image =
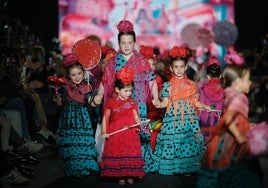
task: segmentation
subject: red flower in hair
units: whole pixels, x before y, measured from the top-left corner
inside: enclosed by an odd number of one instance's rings
[[[125,68],[121,68],[117,73],[116,75],[117,79],[119,79],[125,84],[129,84],[133,81],[134,77],[134,73],[132,69]]]
[[[79,59],[77,55],[73,53],[68,53],[70,54],[67,54],[64,58],[63,62],[64,66],[68,66],[72,65],[76,62],[80,60]]]
[[[172,47],[169,53],[169,55],[173,58],[179,57],[184,58],[188,56],[189,55],[189,51],[184,47],[175,46],[173,47]]]
[[[153,58],[154,56],[154,51],[152,47],[150,46],[141,46],[140,51],[140,52],[145,58],[150,59],[148,58]]]
[[[105,56],[105,60],[108,61],[117,53],[116,50],[108,46],[104,46],[101,48],[102,54],[106,55]]]
[[[214,57],[211,57],[207,62],[206,66],[208,67],[209,66],[213,64],[217,64],[219,67],[221,64],[218,58]]]
[[[122,20],[122,22],[121,20],[117,26],[117,30],[118,28],[119,32],[127,32],[134,31],[134,29],[133,25],[130,21],[126,20]]]

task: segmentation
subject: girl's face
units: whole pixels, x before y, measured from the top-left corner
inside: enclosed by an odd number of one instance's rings
[[[119,47],[122,53],[123,54],[127,56],[127,55],[131,55],[133,53],[135,45],[135,43],[132,35],[123,35],[120,37],[119,46]]]
[[[242,78],[238,78],[237,83],[238,89],[242,92],[247,94],[249,92],[252,81],[251,83],[250,78],[250,72],[248,69],[243,76]]]
[[[179,78],[183,78],[185,74],[187,67],[184,61],[180,60],[177,60],[173,62],[171,67],[170,68],[171,72],[176,76]]]
[[[69,76],[71,81],[75,84],[80,84],[84,78],[84,72],[81,68],[77,67],[72,67],[69,72]]]
[[[121,89],[117,88],[115,88],[115,90],[120,98],[124,100],[129,98],[132,94],[133,87],[131,86],[133,85],[127,85],[129,86],[125,86],[125,87]]]
[[[153,58],[149,58],[148,60],[153,71],[154,69],[155,71],[155,64],[156,66],[154,59]]]

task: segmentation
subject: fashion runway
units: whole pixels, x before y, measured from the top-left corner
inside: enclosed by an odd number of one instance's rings
[[[34,170],[35,176],[29,183],[24,185],[16,186],[16,188],[56,188],[60,187],[69,188],[115,188],[119,187],[146,188],[194,188],[198,176],[166,176],[154,174],[147,174],[143,179],[135,181],[135,183],[131,185],[127,184],[123,186],[118,184],[117,180],[105,179],[101,179],[97,176],[90,176],[81,178],[69,177],[65,177],[64,173],[61,159],[59,155],[57,146],[51,145],[53,146],[46,146],[45,151],[41,153],[36,154],[36,158],[40,160],[40,163],[34,165]],[[264,184],[263,188],[268,188],[268,157],[266,157],[260,159],[260,160],[264,175]]]

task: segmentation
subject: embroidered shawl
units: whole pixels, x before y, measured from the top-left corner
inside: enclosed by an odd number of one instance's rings
[[[135,75],[134,82],[134,92],[136,96],[135,97],[136,101],[147,101],[150,95],[150,90],[148,83],[151,80],[150,75],[151,75],[153,71],[147,59],[144,58],[139,52],[135,51],[134,52],[133,54],[123,67],[125,67],[133,70]],[[123,60],[125,60],[121,53],[118,52],[115,56],[108,61],[105,67],[104,74],[103,73],[102,83],[104,87],[104,105],[107,101],[107,99],[112,97],[114,93],[114,81],[115,79],[117,62]]]

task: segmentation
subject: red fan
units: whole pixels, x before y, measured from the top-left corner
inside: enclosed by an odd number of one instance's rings
[[[101,48],[97,42],[93,40],[87,39],[83,39],[78,41],[73,45],[72,52],[78,56],[79,60],[79,62],[83,65],[85,69],[91,69],[96,66],[99,62],[101,58]]]

